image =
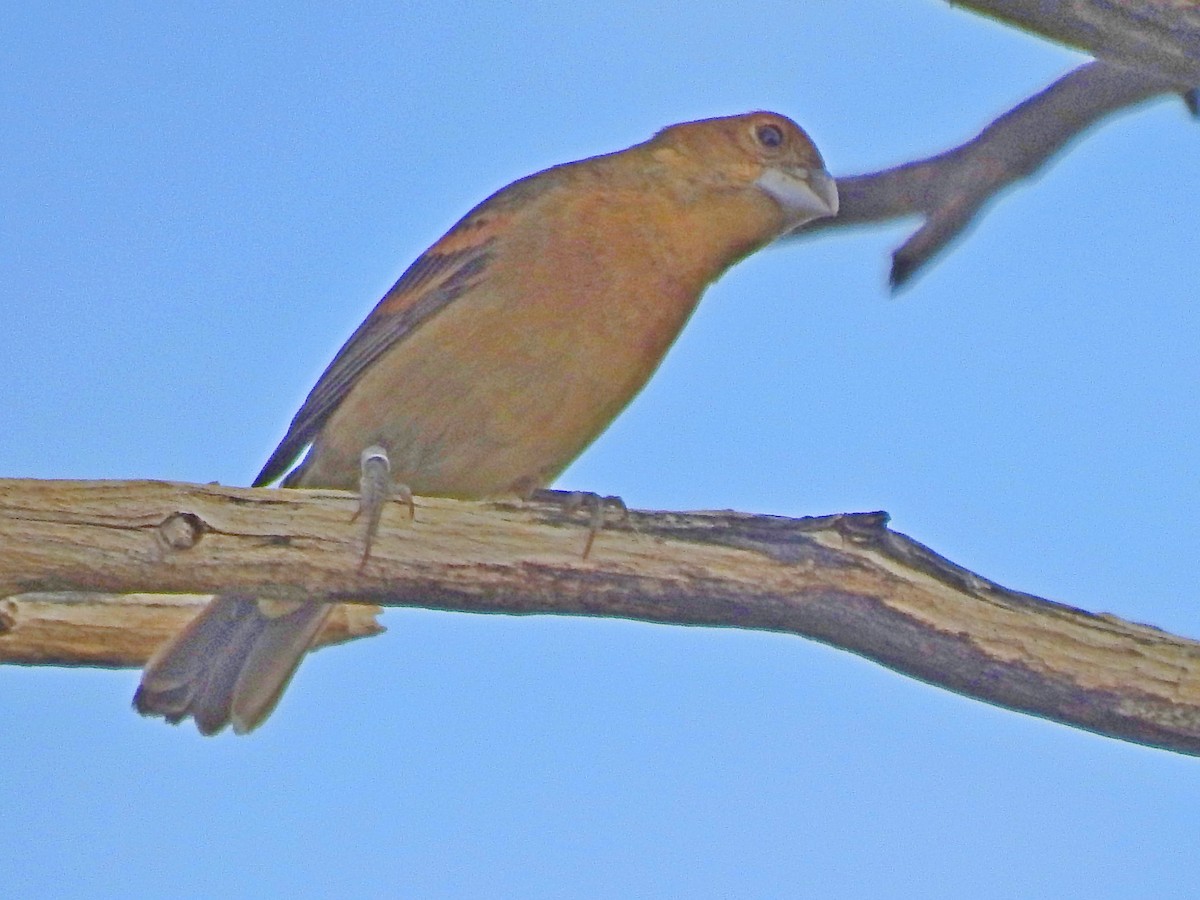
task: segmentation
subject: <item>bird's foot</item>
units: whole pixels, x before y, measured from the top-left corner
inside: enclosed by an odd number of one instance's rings
[[[415,516],[415,506],[412,492],[407,485],[393,483],[388,455],[383,446],[373,445],[363,450],[361,457],[359,505],[351,521],[357,520],[361,516],[363,520],[363,551],[359,566],[360,570],[367,563],[374,538],[378,531],[384,506],[395,495],[407,506],[410,522]]]
[[[604,527],[609,509],[616,509],[618,522],[628,520],[629,509],[619,496],[603,496],[593,492],[556,490],[543,488],[535,490],[528,496],[528,500],[559,505],[569,514],[583,509],[588,515],[588,532],[582,555],[582,559],[587,559],[592,549],[597,533]]]

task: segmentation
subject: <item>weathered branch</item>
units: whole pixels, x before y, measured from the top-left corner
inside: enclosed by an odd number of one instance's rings
[[[925,216],[924,223],[893,255],[890,283],[899,288],[974,221],[988,201],[1009,185],[1033,175],[1072,139],[1107,115],[1178,89],[1158,78],[1097,61],[1078,68],[992,122],[976,138],[943,154],[875,173],[837,179],[841,205],[837,218],[816,220],[788,237],[801,237],[827,229],[858,225],[918,214]]]
[[[797,520],[735,513],[634,513],[601,532],[587,561],[580,554],[587,527],[556,508],[526,504],[488,504],[422,499],[413,525],[399,504],[385,513],[383,531],[366,566],[359,569],[358,529],[350,521],[356,500],[343,492],[246,489],[153,482],[66,482],[0,481],[0,596],[48,590],[209,594],[225,589],[283,598],[304,597],[475,612],[612,616],[662,623],[737,627],[795,633],[848,650],[917,678],[976,698],[1123,739],[1200,755],[1200,642],[1008,590],[975,575],[886,527],[886,515],[871,513]],[[7,600],[0,609],[0,661],[52,661],[22,649],[29,636],[26,600]],[[137,663],[160,633],[152,639],[110,656],[110,664]],[[67,641],[58,648],[56,663],[107,661],[92,650],[72,659]],[[110,638],[129,648],[136,644],[120,632]],[[138,629],[137,621],[125,616],[121,628]]]
[[[24,593],[0,599],[0,663],[106,667],[140,667],[161,644],[178,631],[212,599],[210,594],[113,594],[68,592]],[[319,647],[382,633],[385,629],[376,620],[380,607],[357,604],[338,607],[320,632],[315,645]]]
[[[951,5],[958,5],[1085,51],[1098,58],[1110,60],[1177,83],[1183,87],[1200,85],[1200,4],[1193,0],[950,0]]]

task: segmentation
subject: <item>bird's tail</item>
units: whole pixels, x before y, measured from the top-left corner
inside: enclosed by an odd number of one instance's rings
[[[259,726],[271,713],[333,606],[329,604],[261,600],[238,595],[219,595],[186,627],[153,655],[146,665],[132,704],[141,715],[161,716],[174,725],[191,715],[202,735],[215,734],[231,723],[235,733],[243,734]]]

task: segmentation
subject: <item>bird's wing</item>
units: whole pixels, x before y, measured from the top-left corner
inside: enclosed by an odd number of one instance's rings
[[[414,262],[387,293],[333,359],[294,418],[287,433],[253,483],[257,486],[268,484],[281,476],[316,436],[329,416],[350,392],[360,377],[379,357],[479,282],[494,254],[496,241],[510,224],[513,213],[513,197],[501,192],[478,206]]]

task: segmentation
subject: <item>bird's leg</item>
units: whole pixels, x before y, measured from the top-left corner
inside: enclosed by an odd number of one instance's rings
[[[363,551],[359,568],[365,565],[370,555],[371,546],[378,529],[385,504],[394,495],[407,505],[410,522],[415,516],[415,506],[412,493],[407,485],[393,483],[390,468],[390,462],[386,449],[378,445],[373,445],[363,450],[360,464],[361,470],[360,481],[359,504],[351,522],[363,516]]]
[[[588,532],[582,555],[582,559],[587,559],[593,546],[596,535],[605,524],[607,511],[610,507],[618,510],[618,522],[628,519],[628,508],[620,496],[603,496],[593,492],[559,490],[542,488],[532,491],[527,498],[532,501],[550,503],[561,506],[569,514],[581,509],[588,513]]]

